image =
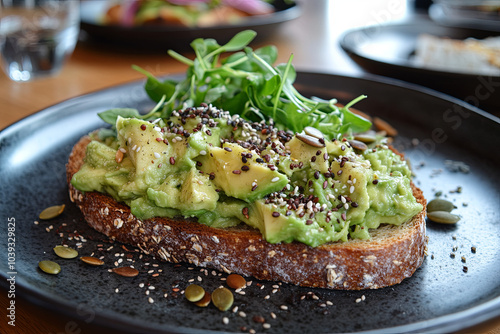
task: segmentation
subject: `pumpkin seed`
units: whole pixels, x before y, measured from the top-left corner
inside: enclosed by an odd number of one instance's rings
[[[457,223],[460,219],[460,217],[458,216],[445,211],[433,211],[427,213],[427,217],[431,220],[438,223],[449,224],[453,224]]]
[[[62,258],[69,259],[70,259],[74,258],[78,256],[78,252],[75,250],[69,247],[61,246],[63,245],[59,245],[54,248],[53,249],[56,254],[57,255]]]
[[[80,257],[80,261],[81,260],[86,263],[90,265],[97,266],[103,265],[104,263],[105,262],[97,258],[88,256],[82,256],[84,257]]]
[[[305,135],[306,134],[310,136],[314,137],[318,139],[324,139],[324,134],[319,130],[313,127],[308,126],[304,128]]]
[[[393,137],[397,135],[398,133],[398,131],[387,122],[381,119],[381,118],[376,117],[373,119],[373,123],[378,130],[380,131],[384,131],[388,136]]]
[[[131,267],[119,267],[117,268],[113,268],[112,271],[121,276],[128,277],[134,277],[138,275],[139,273],[140,272],[136,269]]]
[[[206,307],[210,304],[211,300],[211,294],[205,291],[204,297],[200,300],[196,302],[195,301],[195,305],[199,306],[200,307]]]
[[[305,134],[297,133],[296,136],[298,139],[307,144],[314,147],[320,147],[318,148],[325,147],[325,145],[324,140],[322,143],[318,138]]]
[[[443,211],[450,212],[456,207],[452,203],[446,200],[442,199],[432,199],[427,205],[427,212],[439,211]]]
[[[241,289],[245,287],[246,285],[246,280],[241,275],[237,274],[230,274],[227,278],[226,282],[228,286],[234,289]]]
[[[221,311],[225,311],[229,309],[232,305],[234,301],[234,298],[232,293],[229,289],[222,287],[221,287],[213,291],[211,298],[214,305]]]
[[[61,267],[57,263],[52,261],[45,260],[39,262],[39,268],[46,273],[51,274],[57,274],[61,271]]]
[[[200,286],[196,284],[190,284],[185,290],[185,297],[191,302],[196,302],[201,300],[205,295],[205,290]]]
[[[368,133],[360,133],[362,134],[358,134],[354,135],[354,139],[360,141],[364,143],[371,143],[376,141],[376,137],[374,134]]]
[[[58,205],[49,207],[45,209],[39,214],[39,218],[43,220],[47,220],[52,219],[60,215],[64,210],[65,206],[63,203],[62,205]]]
[[[348,141],[352,148],[359,150],[364,151],[369,147],[364,143],[360,141],[356,140],[350,140]]]

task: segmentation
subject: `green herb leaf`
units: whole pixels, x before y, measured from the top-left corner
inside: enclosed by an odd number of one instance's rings
[[[119,115],[120,116],[126,118],[139,118],[140,116],[139,112],[135,109],[129,108],[117,108],[113,109],[107,110],[106,111],[99,113],[98,114],[99,117],[105,122],[114,126]]]
[[[273,120],[277,127],[299,132],[309,125],[319,128],[329,139],[339,138],[344,134],[365,131],[372,125],[369,121],[351,112],[348,108],[365,97],[355,99],[342,108],[338,108],[336,99],[325,100],[317,98],[307,98],[300,94],[293,85],[297,74],[292,64],[293,54],[286,64],[273,65],[277,58],[277,49],[273,46],[267,46],[254,50],[247,46],[256,36],[255,31],[247,30],[237,34],[225,45],[221,46],[213,39],[196,39],[191,44],[196,56],[193,61],[171,50],[169,55],[188,66],[185,79],[178,81],[169,80],[161,81],[145,70],[134,67],[148,77],[145,88],[150,98],[160,104],[156,109],[151,115],[163,117],[168,117],[175,108],[197,106],[204,102],[228,111],[232,114],[238,114],[251,121]],[[224,52],[234,52],[224,58],[219,59]]]
[[[256,32],[251,30],[247,30],[240,32],[233,37],[229,42],[222,47],[226,52],[237,51],[248,45],[255,37],[256,36]]]

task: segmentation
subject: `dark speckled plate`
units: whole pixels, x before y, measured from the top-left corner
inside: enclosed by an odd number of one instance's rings
[[[416,175],[415,180],[430,200],[438,193],[456,204],[456,213],[463,217],[455,227],[428,223],[428,257],[414,275],[397,286],[371,291],[333,291],[303,288],[277,283],[253,281],[243,294],[234,295],[238,312],[220,312],[213,307],[197,308],[182,298],[181,292],[192,279],[210,290],[220,285],[226,274],[182,265],[165,264],[143,255],[132,248],[110,243],[106,238],[90,229],[68,197],[65,179],[65,162],[74,143],[84,134],[103,125],[96,113],[112,107],[139,107],[145,110],[152,106],[143,92],[142,83],[133,83],[69,100],[35,114],[3,130],[0,135],[0,146],[1,240],[0,280],[4,286],[10,271],[6,254],[7,222],[14,217],[16,224],[16,252],[17,292],[38,304],[80,319],[93,319],[94,324],[130,332],[171,332],[184,333],[241,332],[242,328],[268,333],[343,332],[451,332],[500,316],[500,182],[497,176],[500,163],[498,152],[500,121],[492,116],[446,96],[400,82],[306,73],[299,73],[297,87],[306,95],[314,95],[326,98],[334,96],[344,103],[361,94],[367,94],[369,98],[356,105],[360,109],[388,120],[401,132],[396,144],[412,160]],[[57,259],[51,248],[62,243],[78,248],[81,255],[103,256],[106,263],[103,267],[90,267],[78,260]],[[35,223],[39,212],[47,206],[65,203],[67,210],[57,219]],[[134,264],[141,272],[136,278],[125,278],[109,272],[114,265]],[[55,260],[61,264],[62,272],[56,276],[46,275],[36,267],[41,259]],[[463,162],[470,167],[469,173],[453,172],[446,167],[446,160]],[[253,318],[261,315],[271,327],[266,329]],[[222,317],[230,321],[224,325]]]

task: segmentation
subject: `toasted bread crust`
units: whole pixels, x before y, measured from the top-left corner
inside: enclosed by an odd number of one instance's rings
[[[368,240],[351,240],[347,242],[330,243],[317,247],[311,247],[298,242],[273,244],[264,240],[259,232],[244,225],[228,229],[213,228],[190,220],[159,218],[140,220],[131,214],[129,207],[104,194],[93,192],[82,193],[71,185],[70,180],[82,165],[86,147],[90,141],[90,137],[84,137],[74,146],[67,165],[67,177],[71,200],[77,204],[89,225],[98,231],[117,241],[139,247],[144,252],[162,260],[175,263],[188,262],[201,267],[214,268],[228,272],[233,272],[263,280],[280,281],[302,286],[348,290],[375,289],[400,283],[404,279],[411,276],[424,260],[427,241],[425,222],[425,208],[411,220],[399,226],[385,225],[371,232],[372,238]],[[426,203],[421,190],[411,184],[416,200],[425,207]]]

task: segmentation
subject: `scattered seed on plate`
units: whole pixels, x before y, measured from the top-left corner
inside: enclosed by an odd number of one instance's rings
[[[211,294],[205,291],[203,298],[196,302],[195,301],[195,305],[199,306],[200,307],[206,307],[210,304],[211,300]]]
[[[246,287],[246,282],[245,278],[238,274],[230,274],[227,278],[226,283],[228,286],[234,289],[241,289],[245,287]]]
[[[64,210],[65,206],[63,203],[62,205],[58,205],[49,207],[45,209],[39,214],[39,218],[43,220],[49,220],[54,218],[60,215]]]
[[[185,290],[185,297],[191,302],[196,302],[201,300],[205,295],[205,290],[200,286],[196,284],[190,284]]]
[[[120,267],[116,268],[113,268],[112,271],[117,274],[121,276],[128,277],[134,277],[138,275],[139,273],[140,272],[136,269],[131,267]]]
[[[457,223],[460,219],[460,217],[458,216],[445,211],[433,211],[427,213],[427,216],[431,221],[444,224],[453,224]]]
[[[427,212],[442,211],[450,212],[455,208],[454,204],[449,201],[442,199],[437,198],[432,200],[427,204]]]
[[[39,262],[39,268],[46,273],[51,274],[57,274],[61,271],[61,267],[57,263],[52,261],[45,260]]]
[[[219,310],[223,311],[227,311],[232,305],[234,301],[234,298],[232,293],[229,289],[222,287],[220,287],[213,291],[211,298],[213,303]]]
[[[70,259],[74,258],[78,256],[78,252],[75,250],[69,247],[61,246],[63,245],[59,245],[53,248],[53,249],[56,255],[57,255],[62,258],[69,259]]]

